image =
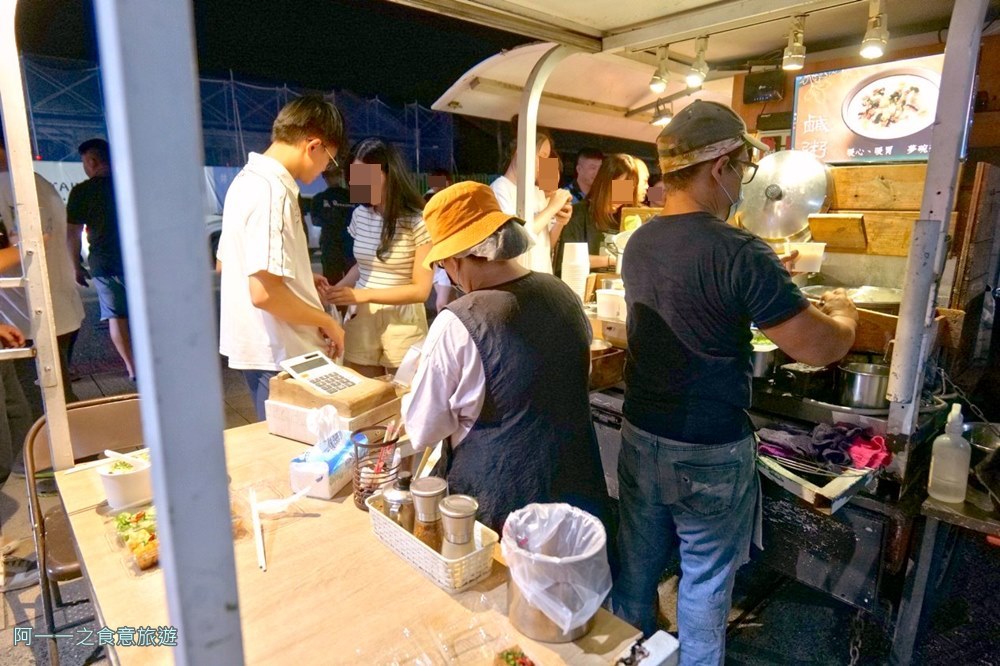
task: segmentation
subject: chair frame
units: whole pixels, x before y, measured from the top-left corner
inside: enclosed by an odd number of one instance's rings
[[[33,424],[26,437],[24,445],[24,457],[31,526],[37,555],[40,589],[47,632],[50,636],[93,620],[95,618],[85,618],[57,628],[54,616],[55,607],[62,608],[71,607],[84,601],[64,603],[59,590],[58,581],[49,577],[47,563],[48,549],[45,532],[45,514],[42,510],[37,491],[36,471],[51,468],[51,461],[46,417],[42,416]],[[95,433],[87,437],[82,429],[89,418],[95,416],[95,411],[119,411],[139,407],[139,395],[134,393],[106,397],[67,404],[67,412],[74,462],[98,455],[106,449],[126,450],[135,448],[136,441],[126,440],[127,430],[119,420],[111,419],[109,433]],[[55,666],[59,664],[58,647],[54,637],[48,639],[50,662]],[[141,419],[135,411],[139,425],[138,442],[142,442]],[[82,568],[79,575],[66,580],[73,580],[83,576]]]

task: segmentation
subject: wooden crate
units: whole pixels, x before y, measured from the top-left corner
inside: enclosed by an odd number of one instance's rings
[[[835,192],[830,206],[831,210],[918,211],[921,206],[927,167],[925,163],[916,164],[847,166],[832,168]]]
[[[308,384],[294,379],[286,372],[281,372],[270,380],[270,399],[280,402],[308,408],[318,408],[329,404],[337,409],[339,416],[350,417],[364,413],[397,398],[396,391],[392,384],[387,382],[363,377],[348,368],[343,369],[360,381],[357,385],[344,389],[332,395],[322,392]]]

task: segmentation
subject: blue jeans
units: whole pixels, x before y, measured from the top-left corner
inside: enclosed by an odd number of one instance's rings
[[[265,402],[269,396],[269,380],[277,374],[277,371],[254,370],[240,370],[248,386],[252,398],[253,398],[259,422],[265,420]]]
[[[614,614],[640,628],[647,637],[656,631],[657,585],[678,539],[682,570],[677,606],[681,666],[724,663],[727,620],[736,570],[747,560],[755,520],[758,491],[753,437],[720,445],[688,443],[659,437],[635,427],[626,420],[622,425],[622,446],[618,462],[621,521],[618,538],[622,566],[611,596]]]

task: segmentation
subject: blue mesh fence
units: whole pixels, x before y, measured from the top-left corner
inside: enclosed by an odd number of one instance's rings
[[[22,58],[29,105],[29,116],[36,155],[42,160],[78,160],[76,148],[83,140],[106,135],[99,67],[91,63],[27,56]],[[278,111],[289,100],[307,92],[284,85],[269,87],[232,80],[200,79],[200,87],[205,164],[209,166],[240,166],[245,163],[247,152],[264,150],[269,142],[271,124]],[[393,107],[376,98],[371,100],[344,90],[325,95],[344,113],[351,143],[367,136],[380,136],[397,144],[414,170],[426,172],[436,168],[454,169],[452,115],[429,110],[417,104]]]

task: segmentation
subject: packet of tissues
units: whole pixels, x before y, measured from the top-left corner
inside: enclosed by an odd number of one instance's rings
[[[337,429],[337,412],[334,407],[327,405],[317,409],[311,410],[307,418],[307,427],[316,438],[315,446],[293,459],[290,464],[290,484],[293,491],[297,492],[308,487],[307,496],[322,499],[331,499],[345,486],[351,481],[354,464],[354,449],[350,439],[350,431]]]

